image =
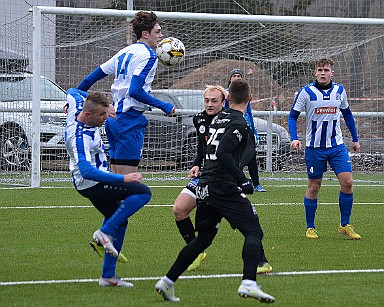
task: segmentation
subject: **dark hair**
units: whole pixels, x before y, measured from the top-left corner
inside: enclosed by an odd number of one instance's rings
[[[330,67],[334,67],[334,61],[330,58],[321,58],[317,60],[315,64],[315,68],[319,67],[323,67],[327,65],[332,66]]]
[[[134,17],[131,21],[132,27],[133,25],[133,30],[135,33],[137,37],[139,40],[142,36],[142,32],[145,31],[151,32],[155,25],[159,23],[156,14],[153,12],[140,11],[136,13]]]
[[[231,82],[230,86],[228,91],[230,96],[230,103],[239,104],[241,104],[249,101],[250,93],[250,88],[248,82],[244,79],[235,79],[235,80]]]

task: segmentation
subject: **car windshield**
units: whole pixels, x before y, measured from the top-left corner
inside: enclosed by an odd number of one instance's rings
[[[5,77],[0,77],[0,101],[32,101],[32,77],[17,76],[13,77],[7,76]],[[66,96],[64,91],[51,81],[46,78],[41,78],[40,86],[41,94],[41,100],[46,101],[66,100]]]
[[[189,109],[193,110],[200,111],[204,109],[204,102],[203,98],[202,93],[180,93],[182,94],[175,93],[175,96],[178,101],[179,102],[182,109]]]

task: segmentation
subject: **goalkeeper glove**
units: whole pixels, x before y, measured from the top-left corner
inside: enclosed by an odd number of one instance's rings
[[[240,184],[240,188],[241,188],[243,193],[248,194],[253,194],[254,190],[253,189],[253,185],[251,180],[250,179],[246,179],[246,181]]]

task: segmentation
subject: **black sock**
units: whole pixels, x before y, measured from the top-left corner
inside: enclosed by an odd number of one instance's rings
[[[185,219],[180,221],[176,221],[176,224],[178,228],[180,233],[187,244],[193,240],[194,238],[195,240],[195,230],[191,220],[189,216]]]

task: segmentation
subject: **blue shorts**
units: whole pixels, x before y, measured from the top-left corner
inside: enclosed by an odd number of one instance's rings
[[[335,147],[329,148],[315,148],[305,147],[305,154],[307,173],[309,179],[320,179],[327,170],[327,161],[336,175],[343,172],[352,172],[352,164],[345,144],[342,144]]]
[[[108,118],[105,124],[105,129],[109,144],[108,150],[111,161],[112,164],[137,166],[141,158],[145,132],[148,122],[145,116],[141,112],[131,109],[126,112],[119,114],[116,119]]]

